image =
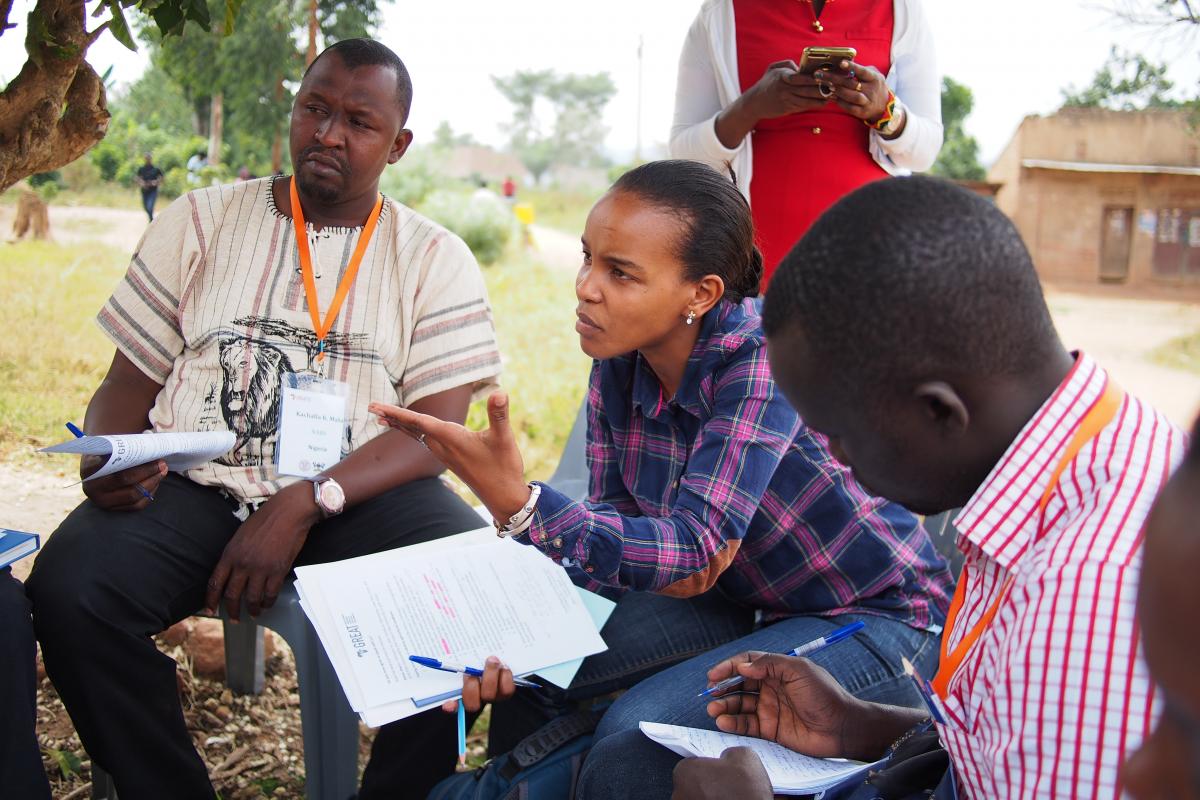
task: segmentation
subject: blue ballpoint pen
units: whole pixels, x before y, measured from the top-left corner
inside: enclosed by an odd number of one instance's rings
[[[422,656],[410,655],[409,660],[417,664],[429,668],[447,672],[472,675],[478,677],[483,675],[483,670],[479,668],[466,666],[447,662],[443,662],[437,659]],[[541,688],[540,684],[521,678],[514,678],[514,684],[519,687],[530,688]]]
[[[465,707],[464,703],[460,700],[457,706],[457,724],[458,746],[458,760],[460,766],[465,766],[466,762],[466,726]]]
[[[865,627],[864,623],[860,621],[839,628],[829,634],[797,647],[785,654],[789,656],[808,656],[853,635]],[[698,694],[697,697],[710,697],[727,689],[742,684],[746,678],[737,675],[720,682]]]
[[[84,432],[72,423],[68,421],[64,424],[70,432],[77,438],[84,438],[85,436]],[[135,485],[146,499],[150,501],[154,501],[154,498],[139,481]]]

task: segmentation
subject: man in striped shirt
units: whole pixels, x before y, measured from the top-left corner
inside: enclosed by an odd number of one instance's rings
[[[1101,367],[1082,353],[1067,353],[1056,335],[1027,252],[1013,226],[991,203],[945,182],[916,177],[879,182],[854,192],[826,213],[783,262],[765,302],[764,319],[774,377],[810,427],[827,435],[832,451],[869,490],[926,514],[962,506],[956,522],[966,561],[943,638],[940,671],[934,680],[946,721],[936,727],[954,770],[938,788],[943,797],[956,777],[958,795],[969,798],[1105,798],[1119,795],[1118,767],[1149,731],[1158,711],[1138,640],[1134,614],[1144,520],[1154,496],[1182,455],[1185,436],[1159,413],[1116,387]],[[756,694],[730,696],[709,707],[723,730],[762,735],[809,754],[876,760],[898,738],[922,723],[927,713],[856,701],[809,662],[772,655],[751,661],[743,655],[712,670],[713,681],[739,671]],[[681,782],[695,781],[689,770],[720,769],[702,764],[682,768]]]
[[[380,173],[402,156],[412,137],[405,125],[412,91],[407,71],[395,54],[376,41],[344,39],[313,62],[298,91],[290,123],[294,178],[264,179],[194,191],[176,201],[150,225],[123,279],[97,318],[117,350],[108,374],[88,405],[88,434],[228,430],[237,436],[231,452],[183,475],[168,474],[161,461],[84,483],[87,498],[47,541],[28,582],[35,625],[49,672],[92,759],[111,774],[122,798],[213,798],[215,793],[180,712],[173,660],[157,651],[151,636],[200,609],[224,605],[236,620],[244,600],[252,617],[272,604],[294,563],[330,562],[479,527],[479,517],[436,477],[444,467],[415,441],[382,430],[365,411],[369,401],[382,399],[462,423],[471,400],[493,386],[500,363],[482,276],[466,244],[446,230],[378,193]],[[347,400],[341,460],[307,480],[281,475],[276,466],[282,396],[288,373],[317,374],[342,385]],[[452,770],[455,723],[449,716],[426,715],[383,728],[377,738],[359,798],[418,793]],[[98,465],[85,458],[80,471],[88,475]]]

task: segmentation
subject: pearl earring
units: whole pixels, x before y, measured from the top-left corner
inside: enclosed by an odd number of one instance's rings
[[[696,317],[696,314],[694,310],[689,310],[688,314],[685,321],[688,326],[693,325]]]

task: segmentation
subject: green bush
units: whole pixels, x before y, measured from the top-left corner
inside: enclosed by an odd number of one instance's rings
[[[442,172],[441,156],[432,147],[411,148],[399,162],[385,169],[380,184],[381,191],[393,199],[412,208],[419,207],[434,190],[447,188],[452,185],[462,183],[450,178]]]
[[[115,116],[104,139],[89,151],[88,158],[99,170],[101,179],[105,181],[116,181],[127,187],[134,185],[134,177],[147,151],[152,153],[155,165],[166,173],[177,167],[183,167],[194,152],[207,152],[207,140],[197,136],[173,136],[161,130],[148,128],[128,116]]]
[[[465,241],[481,264],[490,265],[501,257],[513,233],[514,221],[510,212],[500,199],[482,194],[470,194],[448,190],[439,190],[430,194],[421,206],[420,211],[458,235]]]
[[[176,166],[164,171],[164,176],[161,191],[164,195],[171,197],[178,197],[195,187],[188,183],[188,175],[186,167]]]
[[[40,188],[49,185],[55,185],[57,187],[62,181],[61,173],[57,170],[30,175],[28,180],[30,185],[35,188]]]

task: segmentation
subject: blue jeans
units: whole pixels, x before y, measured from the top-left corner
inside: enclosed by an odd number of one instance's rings
[[[638,722],[650,721],[715,730],[714,721],[706,714],[706,703],[695,696],[707,686],[706,672],[716,663],[746,650],[784,652],[854,621],[862,620],[867,627],[853,637],[812,655],[812,660],[829,671],[848,691],[860,698],[881,703],[921,707],[921,698],[901,669],[900,658],[906,655],[927,678],[936,672],[939,636],[880,616],[848,614],[832,618],[801,616],[784,619],[644,680],[618,700],[605,715],[597,729],[594,744],[580,775],[578,794],[579,800],[598,800],[602,798],[669,798],[672,791],[671,773],[679,757],[639,733]]]
[[[510,701],[493,705],[488,752],[493,756],[508,752],[522,739],[550,720],[568,711],[578,703],[633,686],[667,668],[740,638],[753,630],[755,614],[752,610],[731,602],[715,589],[696,597],[680,599],[644,592],[629,592],[622,597],[601,631],[607,650],[586,659],[568,689],[564,690],[547,683],[539,690],[520,690]]]
[[[152,220],[158,191],[157,187],[149,189],[142,190],[142,195],[143,207],[151,222]]]

